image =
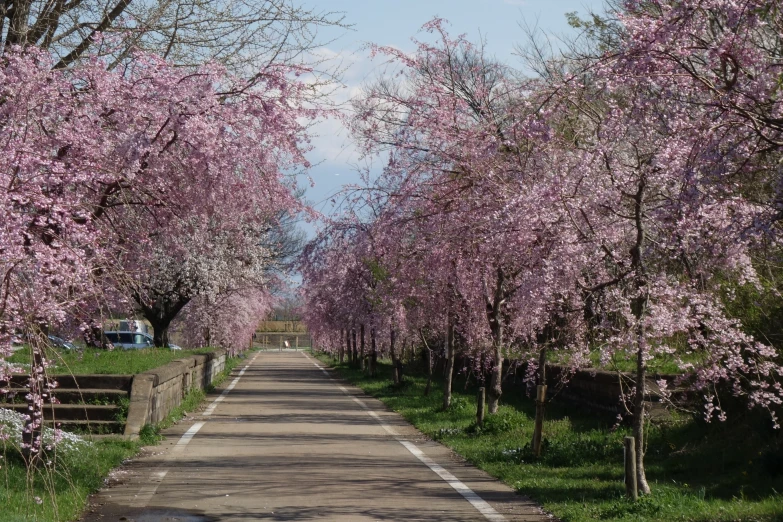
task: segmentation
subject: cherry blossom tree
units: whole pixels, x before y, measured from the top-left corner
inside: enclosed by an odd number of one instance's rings
[[[233,356],[249,347],[259,323],[270,313],[275,300],[266,288],[260,288],[245,288],[214,296],[199,296],[189,302],[184,308],[181,315],[176,319],[176,327],[181,334],[187,346],[214,346],[224,348]]]
[[[553,271],[552,267],[570,265],[552,263],[569,240],[563,233],[559,192],[538,178],[549,163],[546,126],[522,94],[531,86],[514,78],[505,68],[485,58],[481,49],[460,38],[450,39],[439,19],[424,26],[439,41],[435,45],[419,42],[418,52],[411,57],[393,49],[377,49],[402,67],[400,84],[380,81],[358,101],[354,130],[369,154],[389,148],[390,159],[380,191],[387,193],[394,204],[410,208],[402,219],[429,221],[430,233],[417,235],[441,243],[429,251],[441,253],[439,274],[452,274],[449,284],[455,294],[454,309],[463,308],[467,316],[449,319],[449,323],[462,323],[462,335],[475,347],[485,344],[491,345],[493,365],[490,381],[489,412],[496,413],[501,392],[503,362],[513,336],[518,346],[526,345],[543,328],[568,291],[569,270]],[[536,277],[546,277],[564,288],[549,294],[536,291]],[[529,320],[524,324],[517,317]]]
[[[649,362],[660,355],[676,359],[685,374],[681,381],[704,395],[706,419],[726,417],[717,397],[723,388],[768,411],[775,426],[783,397],[779,378],[783,371],[778,350],[755,337],[729,311],[731,288],[759,285],[753,258],[762,243],[777,245],[778,104],[775,42],[779,41],[779,11],[767,2],[625,2],[617,13],[612,35],[590,48],[597,56],[563,57],[540,78],[525,81],[487,60],[465,40],[450,38],[438,19],[424,26],[439,42],[433,45],[421,42],[411,56],[392,49],[374,49],[399,65],[397,80],[381,79],[357,101],[352,129],[367,154],[389,154],[382,176],[348,198],[357,216],[366,208],[362,237],[329,245],[329,231],[305,281],[309,307],[321,307],[324,331],[334,328],[326,318],[340,307],[340,316],[349,317],[353,301],[340,301],[341,292],[355,280],[345,271],[371,235],[374,262],[382,271],[383,301],[394,305],[374,310],[407,326],[409,332],[433,323],[450,351],[460,337],[475,360],[491,356],[490,405],[494,410],[500,397],[503,360],[512,349],[518,357],[538,356],[542,382],[547,350],[562,350],[561,359],[574,367],[587,364],[589,352],[598,352],[604,365],[619,358],[633,360],[636,370],[624,383],[636,444],[638,482],[643,492],[649,492],[644,466],[646,401],[652,390],[666,396],[668,382],[650,383]],[[348,295],[366,296],[368,288],[350,288]]]
[[[0,120],[3,190],[1,205],[4,215],[0,245],[3,283],[0,292],[0,345],[7,355],[12,334],[20,329],[39,337],[50,327],[61,323],[85,301],[94,300],[108,282],[139,290],[136,268],[155,266],[162,251],[185,252],[200,237],[213,237],[212,254],[227,253],[211,266],[190,266],[193,271],[216,274],[201,283],[205,287],[237,272],[233,268],[220,277],[221,263],[256,267],[266,259],[262,236],[282,211],[296,213],[300,208],[286,170],[306,165],[301,149],[305,143],[301,121],[316,114],[299,103],[305,87],[289,80],[290,68],[269,67],[251,88],[212,64],[195,70],[178,69],[153,56],[137,56],[131,68],[109,73],[104,62],[96,58],[66,72],[53,71],[50,57],[36,49],[16,50],[3,55]],[[31,398],[35,404],[32,430],[40,428],[40,393]],[[35,368],[43,364],[36,349]],[[149,296],[138,295],[142,303],[151,303]]]

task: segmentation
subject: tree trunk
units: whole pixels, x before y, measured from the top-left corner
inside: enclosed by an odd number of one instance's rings
[[[396,352],[395,339],[395,331],[393,326],[390,331],[390,355],[392,360],[393,372],[393,381],[394,385],[399,385],[401,381],[400,378],[399,359]]]
[[[547,349],[545,344],[540,350],[539,359],[538,375],[537,384],[538,382],[536,401],[536,413],[532,443],[533,452],[536,457],[540,455],[540,450],[543,437],[543,423],[545,411],[546,387],[546,361]]]
[[[406,336],[403,339],[400,358],[399,356],[398,360],[399,362],[398,366],[399,370],[399,377],[401,383],[404,377],[404,365],[406,361],[405,356],[407,348],[408,343],[407,342],[408,340]]]
[[[13,1],[14,8],[12,13],[4,13],[4,16],[11,14],[8,31],[5,44],[6,49],[13,45],[18,45],[24,47],[27,42],[29,28],[28,24],[29,20],[32,2],[29,0]]]
[[[161,319],[156,318],[153,320],[147,318],[151,323],[153,330],[153,341],[155,347],[168,347],[169,339],[168,329],[173,318],[174,317]]]
[[[357,340],[357,336],[356,329],[352,327],[351,331],[352,349],[352,361],[354,366],[356,366],[358,362],[359,357],[358,353]]]
[[[343,343],[346,340],[345,331],[344,329],[340,329],[340,334],[338,350],[338,360],[341,365],[344,361],[345,348]]]
[[[491,415],[497,412],[500,398],[502,394],[503,344],[503,330],[501,309],[504,304],[504,290],[505,276],[502,269],[498,267],[495,287],[491,301],[487,298],[487,314],[492,335],[494,364],[490,379],[490,386],[488,390],[488,410]]]
[[[362,372],[365,370],[365,325],[362,323],[360,326],[360,350],[359,365]]]
[[[646,381],[646,357],[647,353],[645,336],[644,317],[649,298],[644,260],[644,250],[646,235],[644,220],[644,199],[646,187],[646,179],[643,175],[639,181],[637,192],[634,198],[635,204],[636,244],[631,248],[632,266],[636,272],[635,285],[636,291],[640,293],[631,302],[632,312],[637,320],[636,332],[637,342],[637,358],[636,387],[633,402],[633,435],[635,439],[637,484],[639,491],[644,494],[650,494],[650,488],[647,482],[644,467],[644,436]]]
[[[453,371],[455,359],[455,340],[454,321],[453,316],[449,313],[446,334],[446,364],[443,389],[443,409],[446,410],[450,408],[452,396],[452,387]]]
[[[375,326],[371,324],[370,333],[371,347],[370,362],[369,366],[370,376],[374,378],[377,374],[377,343]]]
[[[164,298],[160,298],[150,305],[145,304],[144,300],[137,296],[133,296],[141,311],[144,318],[148,320],[153,328],[154,347],[168,347],[169,339],[168,330],[171,323],[186,304],[190,301],[190,297],[178,296],[175,301],[170,301]]]
[[[418,331],[420,337],[422,341],[425,352],[426,363],[427,369],[427,381],[424,392],[424,396],[428,396],[431,390],[431,386],[433,373],[432,354],[432,351],[429,346],[421,328]]]
[[[493,352],[494,364],[490,379],[490,386],[488,392],[488,411],[491,415],[498,412],[499,400],[502,394],[502,374],[503,362],[502,339],[502,328],[500,324],[500,317],[497,317],[493,331]]]
[[[636,388],[633,401],[633,424],[632,429],[635,440],[637,484],[639,491],[643,494],[649,494],[651,490],[646,479],[644,464],[644,434],[645,412],[645,405],[644,401],[646,393],[646,364],[643,347],[644,345],[643,333],[640,333],[638,341],[637,363],[636,380]]]

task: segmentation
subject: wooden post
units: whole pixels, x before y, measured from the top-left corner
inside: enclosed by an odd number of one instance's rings
[[[478,389],[477,400],[477,424],[479,427],[483,426],[484,417],[485,411],[485,407],[486,395],[484,386]]]
[[[543,436],[542,437],[544,415],[546,399],[547,385],[537,385],[536,408],[536,413],[532,446],[534,456],[539,457],[541,453],[541,448]]]
[[[626,496],[635,501],[638,500],[637,475],[636,465],[635,444],[635,439],[631,436],[626,436],[624,440],[625,475],[625,482]]]

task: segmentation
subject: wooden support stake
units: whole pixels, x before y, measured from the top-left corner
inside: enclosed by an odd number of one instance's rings
[[[635,444],[635,439],[631,436],[626,436],[624,439],[625,476],[625,482],[626,496],[635,501],[638,500],[637,475],[636,465]]]
[[[477,424],[479,427],[483,426],[484,419],[485,413],[485,407],[486,395],[484,386],[478,389],[477,400]]]
[[[542,433],[546,399],[547,387],[546,385],[537,385],[536,406],[536,413],[533,438],[532,444],[533,454],[536,458],[540,456],[543,437]]]

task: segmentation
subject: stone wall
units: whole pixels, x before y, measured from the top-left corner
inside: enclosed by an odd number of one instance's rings
[[[124,435],[133,439],[138,438],[141,428],[145,425],[160,422],[176,407],[180,405],[186,394],[192,389],[203,389],[212,383],[217,375],[225,369],[226,355],[225,350],[217,350],[211,353],[188,356],[152,370],[135,375],[131,386],[130,403]]]
[[[624,412],[621,396],[623,392],[627,393],[633,385],[633,374],[591,369],[581,369],[572,373],[568,367],[547,364],[547,373],[548,397],[553,398],[581,406],[589,410],[615,415]],[[674,387],[679,375],[651,373],[646,380],[649,395],[647,400],[654,404],[660,402],[660,391],[657,384],[658,380],[665,380],[678,399],[686,399],[682,389]],[[524,373],[524,367],[517,371],[517,386],[525,386],[521,378]]]

